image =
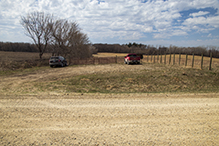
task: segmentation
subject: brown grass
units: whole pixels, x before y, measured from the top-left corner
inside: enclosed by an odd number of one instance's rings
[[[10,52],[0,51],[0,71],[3,70],[13,70],[22,69],[31,68],[35,66],[43,66],[48,65],[48,60],[51,55],[51,53],[44,53],[43,57],[40,61],[39,57],[39,53],[21,52]]]
[[[16,61],[31,60],[38,60],[39,58],[39,53],[33,52],[35,53],[25,52],[10,52],[0,51],[0,61]],[[51,55],[51,53],[44,53],[43,55],[43,59],[49,59],[49,58]]]
[[[42,61],[39,61],[39,54],[37,53],[21,52],[8,52],[0,51],[0,70],[8,70],[6,69],[13,70],[23,68],[30,68],[34,66],[47,66],[48,64],[48,60],[51,55],[51,53],[44,53]],[[128,55],[126,54],[128,53],[99,53],[93,55],[94,58],[85,59],[81,60],[75,59],[71,60],[71,65],[96,64],[104,64],[119,63],[123,63],[124,59],[124,56]],[[185,64],[186,55],[181,55],[181,59],[180,66],[189,68],[192,67],[192,55],[188,55],[187,67]],[[201,56],[195,56],[194,64],[194,68],[200,69],[201,67]],[[151,55],[144,55],[144,59],[141,61],[144,63],[154,63],[154,55],[152,55],[152,62],[151,59]],[[210,58],[208,57],[204,57],[203,64],[203,68],[208,69],[209,67],[210,62]],[[217,58],[213,58],[212,64],[212,68],[216,69],[219,68],[219,59]],[[173,65],[173,59],[173,55],[171,55],[171,63],[169,63],[169,59],[170,55],[166,55],[166,64],[169,65]],[[179,55],[175,54],[175,63],[174,65],[179,66]],[[155,55],[155,63],[160,63],[161,56],[160,55],[158,61],[157,59],[157,55]],[[163,54],[162,56],[162,63],[164,63],[164,59],[165,57]],[[117,59],[116,61],[116,57],[117,55]]]
[[[118,56],[119,57],[123,57],[127,55],[129,53],[99,53],[97,54],[93,54],[94,57],[114,57]]]
[[[215,70],[210,71],[206,69],[203,70],[173,66],[155,63],[143,63],[140,65],[127,65],[122,63],[115,64],[95,65],[90,65],[70,66],[62,68],[53,68],[45,67],[28,69],[15,71],[11,71],[11,73],[0,74],[1,85],[0,83],[0,93],[21,94],[33,94],[56,92],[65,94],[72,93],[146,93],[165,93],[178,92],[189,93],[218,92],[219,86],[219,71],[214,69]]]
[[[48,61],[51,55],[51,53],[45,53],[43,54],[43,58],[41,61],[39,58],[39,53],[19,52],[8,52],[0,51],[0,70],[12,70],[30,68],[36,66],[48,66]],[[93,57],[92,58],[84,59],[78,60],[80,59],[70,59],[72,60],[67,59],[67,60],[70,64],[71,65],[80,65],[99,64],[109,64],[119,62],[123,62],[123,56],[127,55],[126,54],[106,53],[98,53],[100,54],[93,55]],[[116,55],[118,56],[116,60]]]

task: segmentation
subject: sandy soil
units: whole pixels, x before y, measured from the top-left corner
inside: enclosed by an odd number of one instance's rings
[[[179,95],[173,94],[109,94],[73,94],[66,96],[32,96],[28,95],[12,96],[0,95],[0,119],[1,123],[0,128],[0,145],[218,145],[219,141],[219,94],[183,94]]]

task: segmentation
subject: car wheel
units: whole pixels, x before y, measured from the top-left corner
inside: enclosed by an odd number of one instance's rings
[[[54,65],[50,65],[51,69],[53,66]]]
[[[128,61],[127,59],[127,64],[130,65],[129,59]]]
[[[127,63],[124,59],[124,63],[127,64]]]

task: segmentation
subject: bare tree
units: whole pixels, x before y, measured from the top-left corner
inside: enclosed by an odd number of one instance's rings
[[[91,53],[89,49],[89,41],[87,35],[82,33],[83,32],[77,31],[71,36],[71,37],[69,41],[70,41],[70,52],[71,50],[70,55],[71,53],[72,57],[81,58],[87,58],[91,56]]]
[[[54,46],[54,53],[59,54],[57,55],[62,54],[64,56],[65,56],[71,52],[69,52],[69,48],[71,45],[69,39],[73,36],[75,31],[77,31],[77,24],[75,23],[70,24],[67,20],[56,20],[54,23],[52,31],[53,40],[52,43]]]
[[[79,58],[83,58],[83,56],[87,56],[84,58],[90,57],[90,53],[88,43],[89,45],[89,40],[86,34],[83,34],[80,30],[77,23],[75,22],[70,22],[66,20],[56,20],[53,26],[52,34],[53,38],[54,52],[55,53],[58,55],[62,55],[65,57],[73,58],[74,57]],[[85,55],[88,53],[89,55]]]
[[[49,14],[45,15],[44,12],[34,12],[27,14],[27,16],[21,16],[21,24],[24,28],[26,32],[25,34],[32,39],[39,51],[39,56],[41,60],[43,54],[44,53],[51,38],[51,33],[53,22],[53,16]]]
[[[65,57],[69,57],[86,58],[91,56],[90,50],[89,47],[89,40],[86,34],[82,33],[81,30],[76,22],[70,22],[67,20],[63,19],[59,19],[55,20],[52,15],[48,14],[46,15],[42,12],[35,12],[28,14],[26,17],[22,16],[21,19],[21,23],[24,28],[26,31],[26,35],[30,37],[34,42],[38,49],[40,58],[42,58],[43,53],[47,50],[47,46],[51,44],[53,47],[52,46],[53,53],[56,53],[56,55],[62,55]]]

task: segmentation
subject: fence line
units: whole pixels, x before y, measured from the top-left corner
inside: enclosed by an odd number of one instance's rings
[[[186,54],[184,55],[180,54],[176,54],[152,55],[145,55],[143,61],[144,62],[158,63],[162,63],[172,65],[176,65],[188,67],[204,69],[202,68],[206,67],[210,70],[212,70],[212,65],[216,66],[217,68],[219,65],[219,58],[218,61],[213,62],[212,53],[210,54],[210,58],[208,57],[204,57],[203,53],[202,56],[195,56],[194,54],[190,55]],[[114,57],[94,57],[86,59],[73,59],[69,60],[69,63],[72,65],[83,65],[102,64],[120,63],[124,62],[124,57],[116,56]]]
[[[95,57],[84,59],[70,59],[69,62],[70,65],[90,65],[94,64],[92,65],[99,64],[108,64],[122,62],[124,61],[124,57],[120,57],[116,56],[114,57]]]
[[[156,62],[155,55],[146,55],[146,58],[147,62],[156,63],[162,63],[172,65],[177,65],[182,66],[183,64],[186,68],[187,67],[191,66],[192,68],[196,67],[197,68],[203,69],[204,65],[206,68],[207,66],[209,70],[212,70],[212,65],[213,61],[212,54],[211,52],[210,57],[205,57],[207,59],[204,59],[204,57],[203,53],[201,57],[199,56],[195,56],[194,53],[191,55],[189,55],[185,54],[185,57],[181,57],[184,56],[180,54],[176,55],[177,54],[159,55],[158,53],[157,57],[157,61]],[[218,66],[219,66],[219,60],[218,58],[218,62],[217,62],[213,65]],[[152,58],[154,57],[154,59],[152,62]],[[151,56],[151,60],[149,59]],[[164,59],[161,58],[165,57],[164,58]],[[175,58],[179,57],[178,58],[178,59]]]

